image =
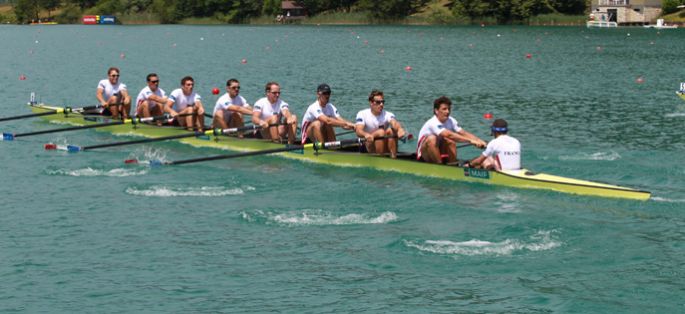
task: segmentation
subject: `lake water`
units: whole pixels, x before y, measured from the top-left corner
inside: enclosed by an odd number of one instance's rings
[[[145,74],[157,72],[167,93],[178,87],[181,76],[192,75],[207,109],[219,98],[210,92],[233,76],[241,81],[241,93],[251,103],[263,96],[264,83],[280,81],[284,98],[299,117],[315,99],[315,86],[326,81],[333,89],[332,101],[348,120],[368,106],[366,98],[373,87],[386,91],[386,107],[415,135],[432,113],[432,100],[443,94],[454,99],[454,115],[464,128],[487,140],[489,120],[483,118],[484,112],[509,120],[511,134],[522,141],[524,166],[537,171],[652,190],[653,198],[645,202],[608,199],[444,181],[361,169],[331,168],[272,157],[237,159],[155,169],[122,165],[131,156],[161,156],[171,160],[219,153],[175,143],[159,143],[74,154],[42,150],[44,142],[86,145],[123,139],[91,130],[28,137],[0,144],[0,281],[0,312],[165,312],[563,312],[681,312],[685,310],[685,170],[683,166],[685,103],[674,95],[684,77],[685,30],[591,29],[568,27],[231,26],[0,26],[0,81],[3,86],[0,116],[24,115],[30,91],[46,103],[76,107],[94,104],[97,83],[111,66],[121,67],[121,79],[134,95],[145,86]],[[25,132],[56,127],[38,119],[0,122],[1,131]],[[464,148],[459,155],[470,159],[480,152]],[[411,151],[416,143],[406,143],[401,149]]]

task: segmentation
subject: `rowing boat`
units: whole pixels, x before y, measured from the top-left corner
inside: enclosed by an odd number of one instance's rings
[[[685,92],[677,91],[676,90],[676,94],[683,100],[685,100]]]
[[[321,150],[307,145],[300,153],[284,152],[273,155],[309,162],[346,167],[364,167],[419,176],[520,188],[539,189],[575,194],[614,198],[622,198],[640,200],[648,200],[651,192],[619,186],[540,173],[534,173],[526,169],[510,171],[499,171],[417,162],[411,154],[402,154],[396,159],[373,155],[339,150]],[[271,149],[282,148],[283,145],[262,140],[209,135],[209,139],[193,137],[179,139],[178,141],[195,147],[207,147],[233,151],[248,152]],[[97,129],[118,135],[141,136],[151,138],[187,133],[187,131],[177,128],[159,127],[147,124],[118,124]],[[55,123],[83,126],[97,123],[78,113],[71,114],[59,114],[40,116],[42,118]],[[41,104],[30,104],[33,113],[55,111],[61,108]]]

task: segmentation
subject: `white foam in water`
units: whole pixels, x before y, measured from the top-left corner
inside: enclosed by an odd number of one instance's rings
[[[214,197],[218,197],[244,194],[243,190],[239,188],[213,187],[202,187],[196,188],[192,187],[186,188],[176,188],[161,186],[152,186],[146,189],[139,189],[130,187],[125,190],[127,194],[139,196],[160,197],[187,197],[191,196]]]
[[[671,199],[659,197],[652,197],[651,199],[658,202],[675,203],[681,203],[685,202],[685,199]]]
[[[507,239],[501,242],[493,242],[474,239],[468,241],[458,242],[447,240],[437,240],[415,241],[405,240],[404,243],[407,247],[418,249],[419,251],[445,255],[466,256],[491,255],[510,255],[515,252],[520,251],[540,251],[549,250],[561,246],[561,242],[552,239],[551,234],[556,231],[540,231],[529,238],[532,240],[529,244],[522,241],[511,239]]]
[[[386,224],[393,221],[396,221],[398,218],[396,214],[388,211],[382,213],[376,217],[366,214],[349,214],[340,216],[336,216],[328,212],[318,211],[300,211],[281,214],[266,214],[266,219],[275,223],[299,226],[300,225],[316,225],[320,226],[327,225],[346,225],[369,224]]]
[[[665,117],[669,118],[680,117],[685,117],[685,112],[679,112],[675,113],[670,113],[665,115]]]
[[[144,175],[149,171],[145,170],[138,170],[118,168],[109,170],[102,170],[94,169],[89,167],[87,168],[73,170],[61,169],[47,171],[49,175],[58,175],[80,177],[123,177]]]
[[[590,154],[586,153],[581,153],[571,156],[562,156],[558,158],[561,160],[593,160],[595,161],[599,160],[606,161],[612,161],[622,158],[617,152],[612,151],[610,152],[599,152]]]
[[[154,160],[162,162],[169,161],[166,159],[167,151],[157,148],[146,147],[142,147],[137,149],[129,155],[127,159],[135,159],[140,161],[144,164],[147,160],[148,161]]]

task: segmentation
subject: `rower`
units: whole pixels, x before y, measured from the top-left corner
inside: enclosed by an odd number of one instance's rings
[[[685,95],[685,82],[681,82],[680,85],[680,90],[678,92],[679,94],[684,95]]]
[[[486,143],[481,139],[460,127],[459,126],[457,120],[450,116],[452,103],[450,99],[444,95],[434,100],[434,116],[425,123],[421,129],[417,146],[417,160],[422,160],[432,163],[443,163],[443,157],[447,157],[447,162],[452,163],[457,161],[457,151],[456,142],[468,142],[475,146],[480,148],[485,147]]]
[[[216,128],[226,129],[227,128],[238,128],[244,126],[243,115],[252,115],[252,109],[244,97],[239,95],[240,87],[240,82],[236,79],[231,78],[226,82],[226,93],[217,100],[213,113],[213,126]]]
[[[183,119],[176,119],[180,126],[186,127],[189,131],[193,131],[196,127],[199,132],[203,132],[204,128],[204,109],[201,101],[201,97],[193,91],[194,85],[194,78],[187,76],[181,79],[181,87],[171,92],[164,107],[164,111],[175,117],[180,114],[186,115]]]
[[[396,158],[397,154],[397,138],[402,138],[406,133],[399,122],[392,113],[384,110],[385,101],[383,92],[378,90],[373,90],[370,94],[368,98],[370,108],[359,111],[356,116],[355,131],[358,137],[365,138],[365,146],[368,153],[383,154],[389,152],[391,158]]]
[[[159,116],[163,114],[163,108],[168,99],[164,90],[159,87],[159,76],[155,73],[151,73],[146,76],[147,85],[139,93],[136,100],[136,106],[133,112],[134,117],[141,117],[145,118],[153,116]]]
[[[262,126],[261,134],[264,139],[270,139],[275,142],[279,142],[283,139],[287,137],[288,144],[294,144],[297,128],[297,117],[289,112],[289,105],[280,98],[281,92],[280,85],[275,82],[268,82],[265,87],[265,93],[266,97],[262,98],[255,102],[252,118],[252,124]],[[284,118],[285,120],[285,125],[279,125]]]
[[[96,91],[96,97],[104,109],[102,113],[104,115],[110,115],[114,118],[128,119],[131,101],[125,84],[119,82],[120,70],[115,67],[110,67],[107,72],[108,78],[100,81]]]
[[[329,142],[337,140],[333,127],[342,127],[343,129],[350,130],[354,129],[354,124],[341,117],[336,108],[330,101],[331,90],[328,84],[320,84],[317,88],[317,100],[309,106],[303,117],[303,121],[301,129],[303,133],[302,136],[302,145],[308,140],[315,142]]]
[[[519,141],[515,138],[508,135],[508,124],[506,120],[502,119],[496,119],[491,126],[491,133],[495,138],[489,142],[486,149],[481,155],[466,163],[464,166],[498,170],[517,170],[521,169],[521,146]]]

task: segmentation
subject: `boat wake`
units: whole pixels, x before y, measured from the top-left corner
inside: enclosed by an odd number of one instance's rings
[[[152,187],[141,189],[133,187],[129,187],[124,191],[128,194],[137,196],[158,197],[191,197],[195,196],[202,197],[219,197],[237,195],[242,195],[246,192],[241,188],[228,188],[219,186],[217,187],[206,186],[200,187],[190,187],[178,188],[163,186],[150,186]],[[251,187],[246,187],[245,190],[255,190]]]
[[[685,117],[685,112],[677,112],[675,113],[670,113],[665,115],[666,118],[684,117]]]
[[[127,159],[130,160],[138,160],[140,164],[149,164],[149,161],[158,161],[162,163],[167,161],[167,151],[162,149],[150,147],[142,147],[137,149],[130,154]]]
[[[124,177],[145,175],[149,170],[137,170],[118,168],[107,170],[94,169],[89,167],[86,168],[73,170],[64,169],[48,170],[46,174],[53,175],[69,176],[78,177]]]
[[[580,153],[575,155],[569,156],[560,156],[559,159],[562,160],[578,161],[582,160],[603,161],[612,161],[620,159],[622,157],[616,152],[612,151],[610,152],[599,152],[590,154],[588,153]]]
[[[660,197],[651,197],[651,200],[658,201],[656,202],[674,203],[685,203],[685,199],[672,199]]]
[[[508,255],[521,251],[543,251],[552,249],[561,246],[562,243],[554,239],[552,234],[557,232],[553,230],[551,231],[540,231],[530,237],[530,242],[508,239],[501,242],[493,242],[474,239],[462,242],[456,242],[448,240],[430,240],[420,241],[404,240],[405,246],[425,252],[444,255],[448,255],[456,257],[461,256],[468,256],[491,255],[497,256]]]
[[[317,226],[336,225],[351,225],[374,224],[386,224],[398,220],[397,214],[389,211],[384,212],[377,216],[373,216],[369,214],[358,214],[354,213],[340,216],[337,216],[329,212],[318,210],[309,210],[295,211],[284,213],[274,213],[258,210],[254,213],[241,212],[241,215],[244,220],[251,222],[262,222],[268,224],[275,224],[293,226],[300,226],[313,225]]]

